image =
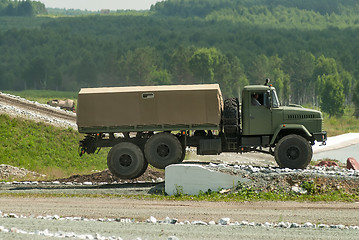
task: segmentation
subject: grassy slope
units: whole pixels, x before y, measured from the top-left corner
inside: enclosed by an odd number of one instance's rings
[[[80,158],[78,154],[78,141],[83,137],[78,133],[71,129],[62,129],[40,123],[36,123],[32,121],[12,118],[6,115],[0,115],[0,164],[7,164],[18,167],[23,167],[27,169],[48,175],[50,177],[60,177],[67,176],[72,174],[87,173],[93,170],[102,170],[106,168],[106,150],[97,155],[86,155]]]

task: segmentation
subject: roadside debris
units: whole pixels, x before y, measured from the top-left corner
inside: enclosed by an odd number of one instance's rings
[[[339,166],[336,162],[332,161],[322,161],[317,164],[315,165],[318,166],[327,166],[325,167]]]
[[[355,159],[351,157],[350,156],[347,160],[347,169],[359,170],[359,163],[355,160],[357,159]]]
[[[64,109],[70,111],[75,111],[75,104],[73,100],[69,99],[64,99],[66,100],[52,100],[47,102],[48,105],[55,107],[61,107],[59,108]]]

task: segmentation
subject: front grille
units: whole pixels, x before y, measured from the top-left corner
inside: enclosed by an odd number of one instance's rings
[[[292,115],[287,115],[287,119],[302,119],[315,118],[314,114],[290,114]]]

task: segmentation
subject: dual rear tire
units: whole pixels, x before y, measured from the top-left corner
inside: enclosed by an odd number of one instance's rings
[[[148,163],[144,157],[141,149],[136,144],[129,142],[122,142],[112,147],[108,154],[107,159],[107,164],[110,171],[114,175],[119,178],[126,179],[133,179],[138,177],[142,175],[147,169]]]
[[[163,132],[151,136],[147,141],[144,147],[144,152],[137,144],[130,142],[122,142],[112,147],[107,156],[107,164],[111,173],[117,177],[124,179],[133,179],[142,175],[146,170],[149,163],[156,168],[163,169],[169,165],[182,162],[185,156],[185,151],[181,143],[177,137],[172,134]]]
[[[164,133],[159,133],[152,136],[150,138],[146,143],[144,149],[144,153],[146,158],[151,165],[157,168],[162,169],[169,165],[179,163],[183,161],[185,153],[181,143],[176,136],[172,134],[163,132]]]

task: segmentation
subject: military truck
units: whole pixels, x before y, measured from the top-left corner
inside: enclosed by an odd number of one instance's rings
[[[231,152],[242,153],[256,151],[272,154],[280,168],[302,169],[307,167],[312,157],[312,145],[317,141],[325,143],[328,135],[322,129],[323,120],[321,112],[304,108],[298,105],[281,106],[278,99],[275,88],[267,83],[263,85],[252,85],[244,87],[241,96],[241,104],[239,98],[231,98],[223,100],[219,84],[189,85],[152,86],[98,88],[87,88],[81,89],[78,96],[77,117],[78,132],[86,134],[84,138],[80,143],[80,155],[87,153],[94,153],[103,147],[111,147],[107,157],[107,162],[109,169],[115,176],[126,179],[136,178],[143,174],[147,168],[148,164],[163,170],[168,165],[182,162],[185,157],[187,147],[196,147],[198,155],[216,155],[225,152]]]

